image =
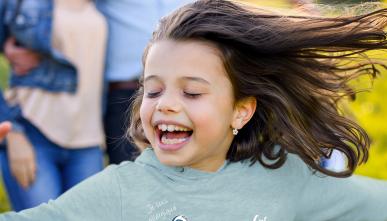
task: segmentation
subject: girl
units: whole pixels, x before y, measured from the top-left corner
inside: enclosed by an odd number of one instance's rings
[[[313,220],[383,221],[387,219],[387,183],[358,176],[350,176],[358,164],[366,161],[369,143],[367,135],[359,126],[338,114],[337,101],[345,95],[353,95],[347,84],[349,80],[363,74],[376,74],[377,70],[369,59],[364,59],[359,63],[350,63],[352,57],[368,50],[386,48],[386,34],[382,28],[387,25],[385,9],[358,17],[326,18],[276,15],[256,9],[252,10],[225,0],[200,0],[182,8],[163,19],[144,55],[144,71],[141,87],[133,103],[130,133],[135,142],[151,145],[134,161],[111,167],[67,192],[55,201],[19,213],[6,213],[0,220],[144,220],[155,221],[220,220],[225,221],[248,220],[252,221]],[[328,157],[333,148],[347,154],[349,171],[337,173],[326,170],[320,166],[321,158]]]
[[[28,48],[34,50],[31,54],[38,52],[38,66],[20,76],[12,72],[10,88],[7,99],[8,105],[13,104],[20,108],[19,115],[13,114],[12,130],[7,136],[7,148],[0,148],[0,162],[3,179],[13,209],[17,211],[36,206],[51,199],[54,199],[71,187],[86,178],[102,170],[103,166],[103,161],[101,148],[104,138],[102,127],[102,105],[103,69],[106,35],[107,30],[104,18],[95,8],[93,2],[86,0],[20,0],[16,1],[0,1],[0,9],[3,23],[0,27],[0,41],[0,45],[5,44],[4,51],[10,60],[15,51],[22,51],[21,47]],[[18,61],[13,60],[13,65],[19,67]],[[6,105],[2,102],[2,108]]]

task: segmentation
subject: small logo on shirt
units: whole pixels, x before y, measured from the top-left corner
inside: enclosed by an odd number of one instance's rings
[[[174,217],[172,221],[188,221],[188,220],[185,216],[181,215],[178,215],[180,216],[176,216],[175,219]]]
[[[267,221],[267,217],[266,216],[264,217],[258,216],[260,215],[255,215],[254,219],[252,220],[255,221]]]

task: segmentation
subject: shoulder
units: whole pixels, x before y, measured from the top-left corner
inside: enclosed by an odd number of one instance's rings
[[[276,169],[272,169],[264,167],[263,165],[258,162],[252,165],[250,161],[246,160],[241,163],[247,172],[255,174],[259,173],[260,174],[267,175],[273,177],[278,177],[282,179],[304,179],[313,174],[313,172],[301,159],[298,155],[292,154],[288,154],[285,163],[280,167]]]
[[[272,190],[278,193],[282,193],[290,197],[294,197],[299,194],[307,183],[311,176],[313,176],[313,172],[298,156],[293,154],[289,154],[284,164],[280,168],[274,169],[267,168],[258,162],[253,165],[252,166],[250,161],[245,161],[240,163],[239,171],[236,176],[240,177],[243,181],[251,184],[251,186],[258,186],[264,189]]]
[[[117,180],[118,184],[123,185],[121,184],[130,185],[135,185],[138,183],[142,183],[143,180],[145,180],[149,179],[150,173],[149,168],[145,165],[134,162],[129,161],[125,161],[118,165],[111,165],[104,169],[103,173],[106,173],[103,175],[109,179],[113,178]]]
[[[111,165],[104,169],[107,170],[107,173],[115,173],[119,176],[124,176],[131,175],[131,176],[137,173],[141,173],[144,172],[144,166],[140,164],[130,161],[125,161],[117,165]]]

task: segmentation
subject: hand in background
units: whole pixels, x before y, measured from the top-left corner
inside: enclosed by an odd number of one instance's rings
[[[18,182],[23,188],[27,188],[34,182],[36,174],[36,164],[35,153],[33,147],[26,136],[22,133],[18,132],[10,132],[7,136],[7,151],[11,172]]]
[[[16,75],[25,75],[30,71],[38,66],[41,60],[41,55],[38,53],[28,49],[21,47],[17,46],[15,38],[11,37],[6,40],[4,47],[4,53],[6,58],[7,58],[11,65],[12,69]]]
[[[11,129],[12,126],[10,122],[1,122],[0,125],[0,142],[2,142],[5,137]]]

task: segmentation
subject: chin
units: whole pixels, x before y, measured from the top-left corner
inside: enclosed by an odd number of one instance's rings
[[[168,166],[183,167],[188,165],[186,161],[183,160],[181,156],[175,155],[170,155],[162,153],[157,153],[156,151],[156,155],[159,161],[163,164]]]
[[[164,165],[174,167],[186,167],[187,165],[187,163],[174,161],[172,160],[160,160],[160,162]]]

